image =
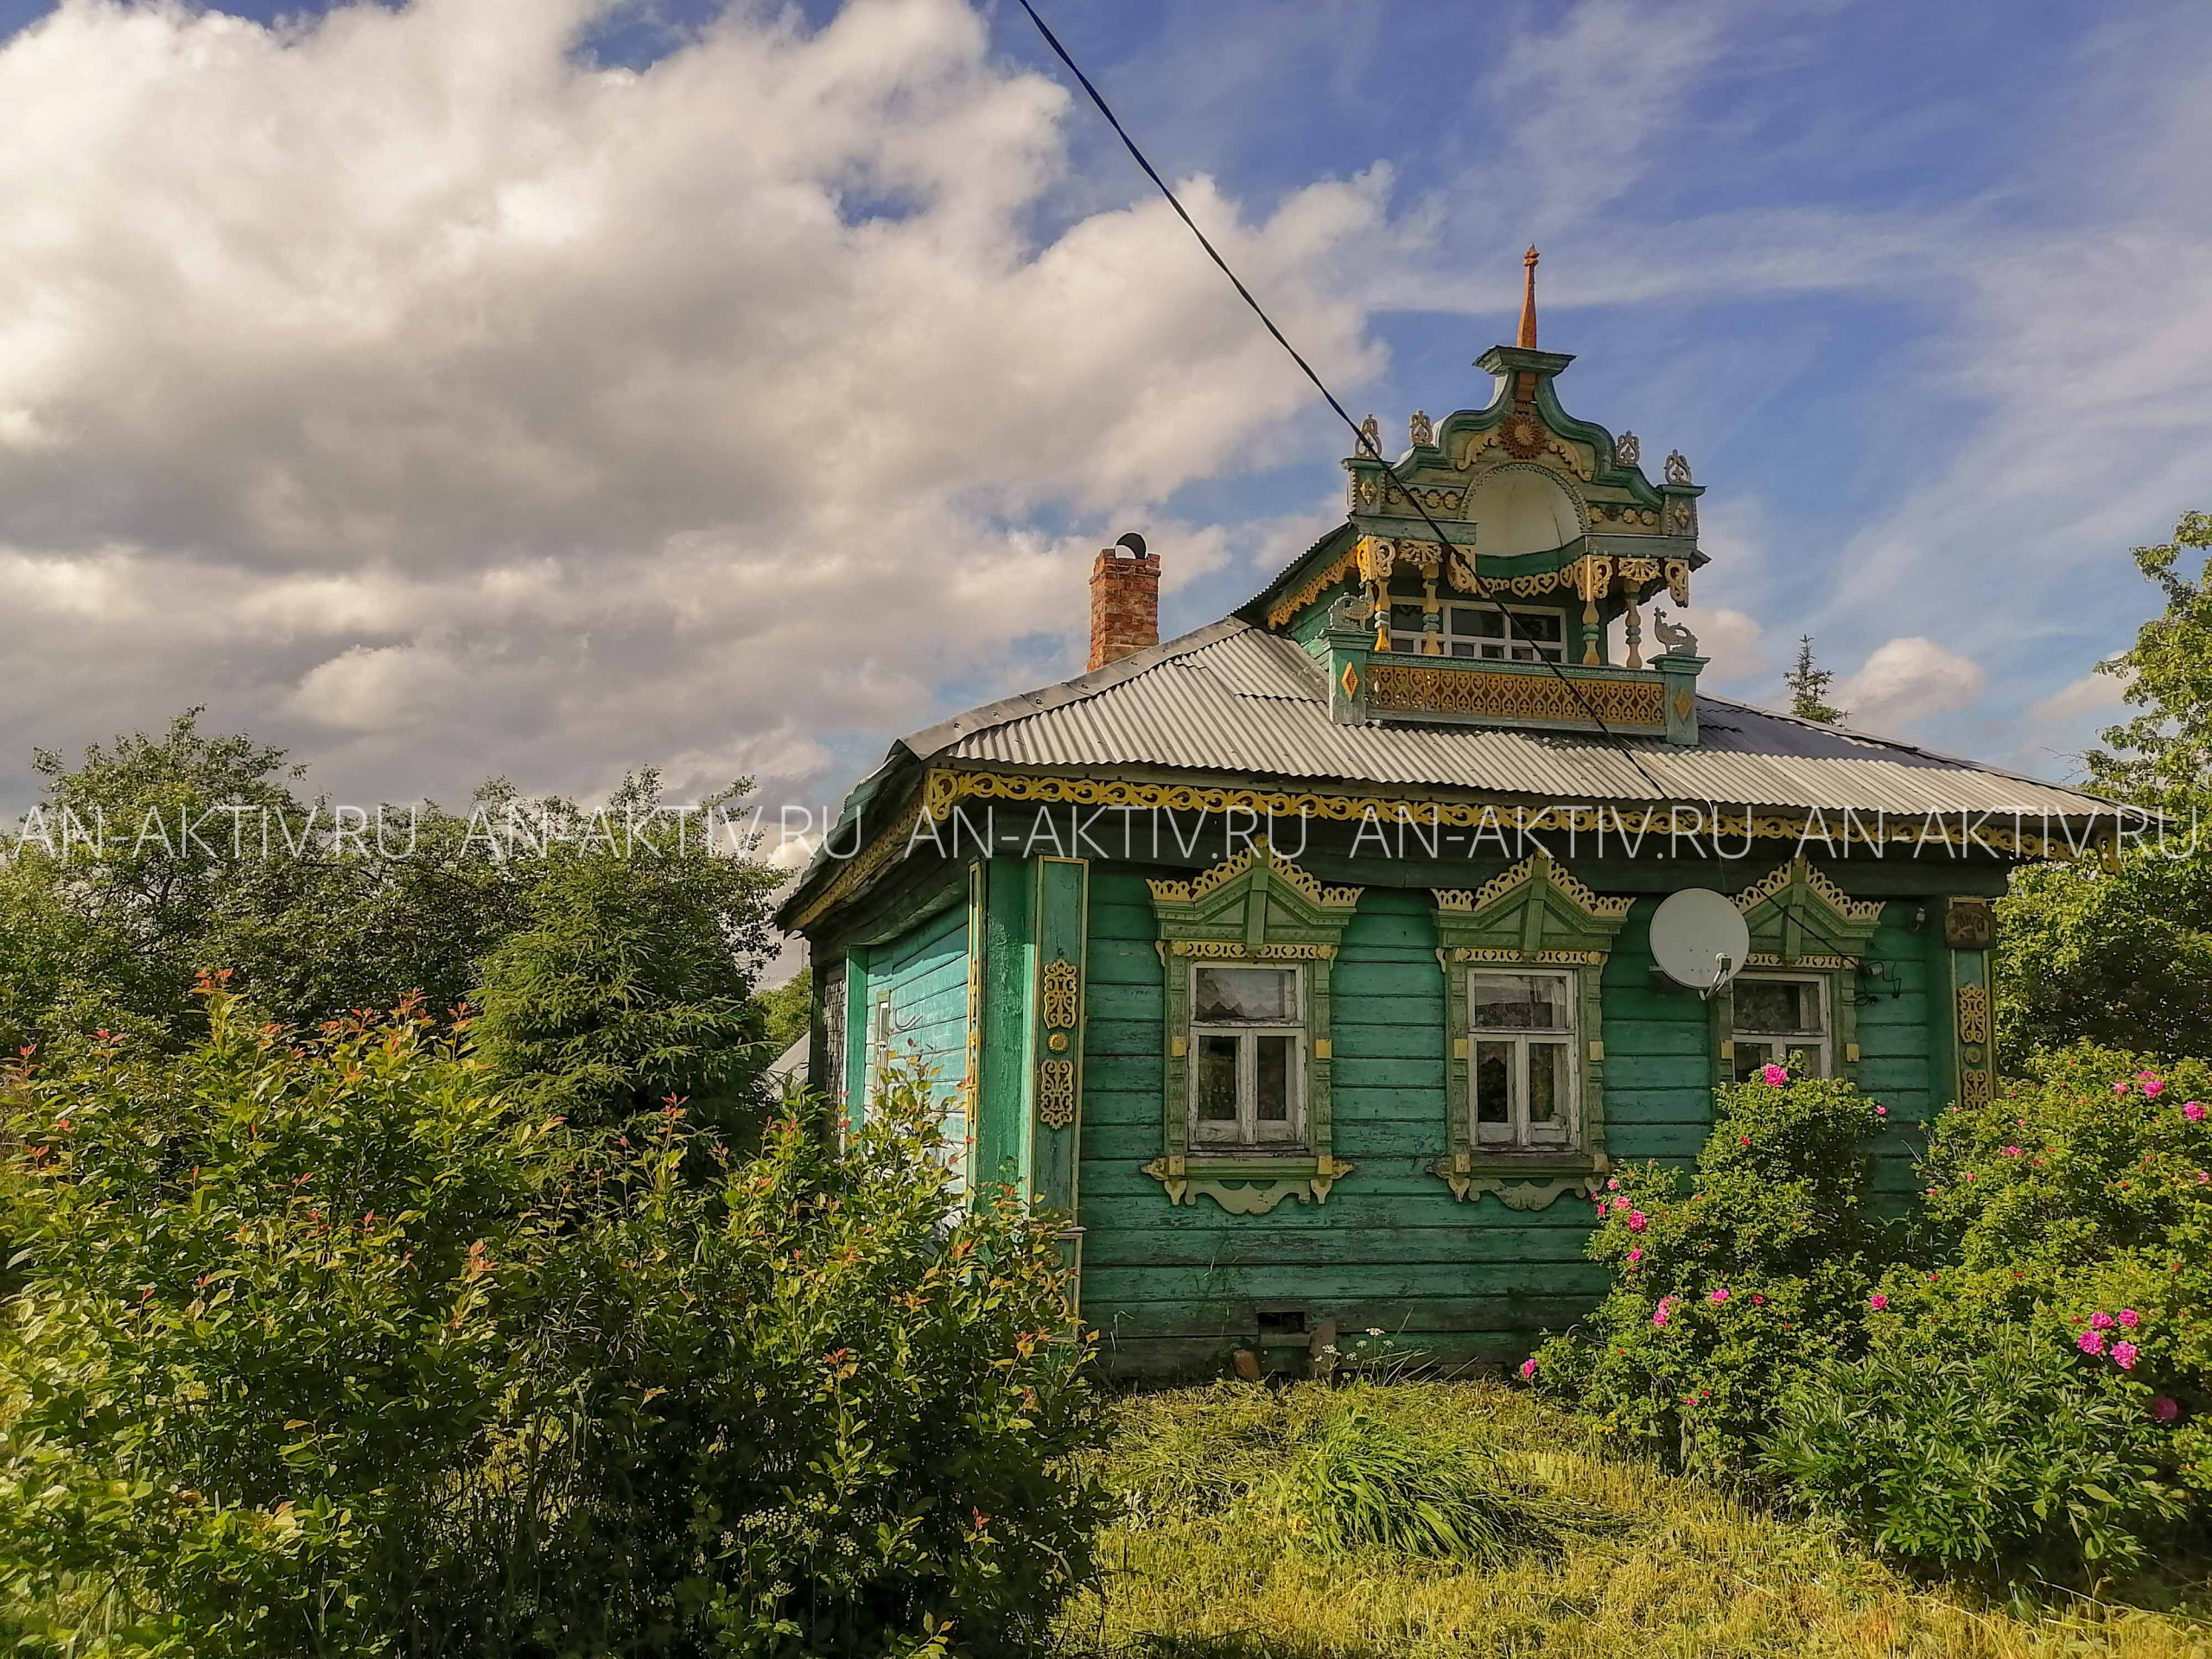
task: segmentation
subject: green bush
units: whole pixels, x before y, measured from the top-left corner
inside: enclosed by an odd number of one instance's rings
[[[2179,1495],[2163,1475],[2162,1433],[2149,1414],[2027,1325],[1946,1321],[1936,1306],[1905,1313],[1891,1302],[1893,1334],[1878,1338],[1875,1351],[1856,1360],[1834,1362],[1786,1395],[1764,1463],[1808,1509],[1839,1519],[1882,1549],[1933,1568],[2070,1580],[2134,1571],[2150,1560],[2150,1546],[2186,1513]]]
[[[176,1057],[108,1038],[19,1073],[0,1092],[0,1186],[23,1281],[1,1335],[10,1393],[0,1411],[0,1633],[16,1651],[58,1654],[984,1654],[1020,1648],[1085,1573],[1100,1493],[1070,1469],[1103,1431],[1053,1238],[1001,1195],[959,1210],[934,1149],[921,1080],[895,1077],[864,1130],[839,1145],[816,1102],[775,1125],[760,1156],[738,1158],[671,1103],[647,1124],[593,1136],[524,1110],[488,1088],[484,1067],[416,1018],[345,1021],[308,1039],[263,1025],[211,984],[209,1037]]]
[[[1605,1184],[1588,1254],[1612,1269],[1612,1289],[1582,1326],[1541,1347],[1528,1372],[1541,1389],[1592,1412],[1614,1429],[1708,1474],[1745,1475],[1785,1389],[1815,1373],[1833,1353],[1855,1351],[1878,1242],[1866,1204],[1871,1173],[1866,1144],[1884,1125],[1884,1109],[1841,1081],[1796,1079],[1732,1084],[1716,1090],[1716,1122],[1687,1192],[1678,1173],[1656,1164],[1622,1167]]]

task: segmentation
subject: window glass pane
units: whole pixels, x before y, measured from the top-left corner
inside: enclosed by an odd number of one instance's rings
[[[1560,976],[1480,974],[1471,976],[1471,1001],[1472,1023],[1477,1028],[1562,1031],[1572,1029],[1568,1017],[1567,982]]]
[[[1533,1042],[1529,1045],[1529,1120],[1532,1127],[1545,1125],[1564,1128],[1567,1119],[1568,1105],[1569,1058],[1565,1046],[1558,1043]]]
[[[1235,1123],[1236,1117],[1236,1084],[1237,1037],[1205,1034],[1198,1039],[1198,1118],[1201,1123]]]
[[[1425,611],[1421,604],[1393,603],[1389,608],[1389,623],[1393,631],[1417,635],[1422,631]]]
[[[1559,644],[1562,638],[1562,615],[1558,613],[1516,613],[1512,615],[1515,632],[1519,639],[1537,643]]]
[[[1504,620],[1497,610],[1489,607],[1456,607],[1452,613],[1453,632],[1482,639],[1498,639],[1503,636]]]
[[[1476,647],[1471,642],[1460,640],[1451,643],[1450,654],[1458,658],[1471,658],[1476,656]]]
[[[1734,988],[1735,1023],[1737,1028],[1746,1032],[1783,1033],[1815,1032],[1820,1029],[1818,987],[1804,981],[1739,979]]]
[[[1508,1042],[1484,1041],[1477,1043],[1473,1074],[1478,1127],[1497,1126],[1498,1129],[1510,1134],[1510,1100],[1514,1058],[1514,1044]]]
[[[1287,1124],[1290,1120],[1291,1038],[1285,1036],[1259,1035],[1254,1039],[1256,1047],[1255,1083],[1256,1119],[1261,1124]]]
[[[1394,633],[1389,636],[1389,650],[1394,652],[1407,654],[1422,654],[1421,639],[1418,634],[1402,633]]]
[[[1245,1020],[1289,1021],[1296,1018],[1294,970],[1236,968],[1199,968],[1195,974],[1193,1019],[1199,1023]]]
[[[1733,1046],[1735,1080],[1738,1082],[1749,1081],[1757,1076],[1764,1066],[1776,1062],[1778,1058],[1772,1045],[1745,1041],[1738,1038]]]

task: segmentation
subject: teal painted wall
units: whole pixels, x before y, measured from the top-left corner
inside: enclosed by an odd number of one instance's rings
[[[891,1010],[890,1052],[894,1060],[918,1060],[931,1070],[947,1157],[963,1175],[968,1164],[967,1128],[962,1090],[966,1061],[967,975],[969,919],[965,906],[957,905],[918,922],[907,931],[868,950],[863,1004],[872,1017],[877,999],[887,992]]]
[[[1512,1211],[1493,1197],[1461,1204],[1428,1166],[1446,1147],[1444,987],[1428,893],[1370,889],[1346,934],[1334,969],[1334,1154],[1357,1166],[1319,1205],[1288,1198],[1263,1216],[1230,1216],[1207,1196],[1175,1206],[1140,1166],[1161,1150],[1163,989],[1153,912],[1141,870],[1092,867],[1078,1213],[1084,1229],[1082,1304],[1110,1369],[1131,1376],[1207,1369],[1257,1338],[1262,1311],[1302,1309],[1308,1328],[1335,1320],[1341,1344],[1375,1327],[1403,1343],[1469,1357],[1518,1358],[1538,1331],[1567,1325],[1604,1291],[1604,1274],[1582,1255],[1592,1218],[1589,1201],[1565,1196],[1541,1211]],[[1624,924],[1604,974],[1606,1149],[1614,1160],[1693,1160],[1709,1130],[1713,1071],[1706,1005],[1653,975],[1647,932],[1657,898],[1643,898]],[[1940,959],[1904,901],[1888,906],[1870,955],[1887,968],[1859,1008],[1860,1084],[1888,1106],[1897,1129],[1878,1150],[1877,1189],[1899,1204],[1912,1188],[1913,1124],[1931,1108],[1929,976]]]

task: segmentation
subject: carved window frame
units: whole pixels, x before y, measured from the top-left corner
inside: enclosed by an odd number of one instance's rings
[[[1802,856],[1789,859],[1732,899],[1745,917],[1751,941],[1742,974],[1753,978],[1771,975],[1817,978],[1824,982],[1831,1043],[1829,1076],[1856,1084],[1860,1054],[1858,1026],[1858,976],[1880,923],[1884,901],[1854,899]],[[1732,980],[1708,999],[1711,1073],[1716,1085],[1734,1081],[1734,995]]]
[[[1262,842],[1190,881],[1150,880],[1163,978],[1161,1155],[1143,1166],[1175,1205],[1193,1203],[1202,1193],[1235,1214],[1264,1213],[1287,1197],[1320,1203],[1352,1166],[1333,1156],[1332,1115],[1332,972],[1344,931],[1355,914],[1363,889],[1326,886]],[[1201,965],[1298,968],[1305,1039],[1297,1071],[1303,1083],[1304,1146],[1275,1151],[1242,1147],[1217,1151],[1191,1147],[1189,1117],[1196,1056],[1191,1039],[1194,972]]]
[[[1432,1166],[1459,1201],[1471,1201],[1493,1192],[1510,1208],[1541,1209],[1569,1192],[1591,1192],[1606,1168],[1602,980],[1604,969],[1634,900],[1628,895],[1599,895],[1540,850],[1475,890],[1435,890],[1438,958],[1446,980],[1446,1151]],[[1568,1147],[1511,1147],[1479,1143],[1472,1116],[1471,976],[1477,973],[1540,970],[1568,974],[1574,999],[1577,1090],[1575,1137]]]

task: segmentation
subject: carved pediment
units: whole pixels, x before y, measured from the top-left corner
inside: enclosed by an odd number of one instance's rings
[[[1435,890],[1440,940],[1447,951],[1465,960],[1585,962],[1603,959],[1634,902],[1630,895],[1599,895],[1543,853],[1538,851],[1474,890]]]
[[[1799,856],[1779,867],[1732,899],[1750,928],[1751,957],[1756,963],[1763,957],[1783,965],[1858,959],[1866,954],[1882,916],[1882,901],[1853,899],[1807,860]]]

